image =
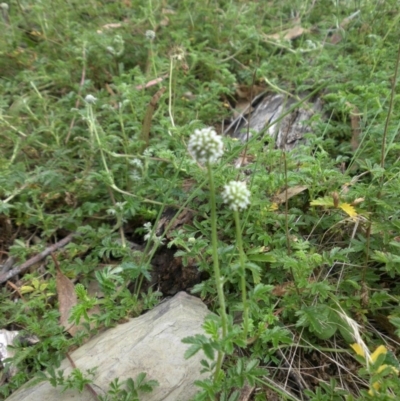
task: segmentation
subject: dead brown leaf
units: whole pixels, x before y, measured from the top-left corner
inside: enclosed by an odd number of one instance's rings
[[[122,24],[120,23],[108,23],[110,24],[106,24],[102,26],[102,28],[107,29],[113,29],[122,27]]]
[[[279,41],[280,40],[291,40],[295,39],[299,37],[305,33],[309,31],[300,26],[302,25],[297,25],[293,27],[275,34],[268,35],[264,35],[265,38]]]
[[[281,285],[276,285],[272,291],[272,295],[279,297],[280,297],[284,296],[287,292],[287,288],[290,283],[285,283]]]
[[[251,86],[240,84],[239,84],[235,86],[235,92],[238,98],[243,99],[249,100],[253,100],[252,96],[253,98],[262,93],[265,91],[265,87],[256,85]]]
[[[56,265],[56,285],[59,305],[60,319],[60,324],[73,336],[76,334],[77,328],[75,325],[68,322],[70,315],[71,309],[76,305],[78,301],[74,285],[71,280],[66,277],[61,271],[58,265]]]
[[[52,257],[56,267],[56,285],[59,304],[60,319],[60,323],[70,335],[74,337],[78,331],[84,330],[82,323],[85,319],[83,317],[78,325],[68,322],[73,306],[77,305],[78,301],[73,282],[63,274],[55,257],[52,253]],[[88,291],[89,296],[98,296],[99,293],[96,281],[94,286],[89,286]],[[95,305],[94,307],[87,311],[88,316],[91,316],[100,312],[99,306]],[[92,328],[96,325],[90,322],[90,327]]]
[[[255,389],[255,386],[251,386],[247,384],[245,384],[245,386],[241,389],[240,394],[238,401],[249,401]]]
[[[168,8],[163,8],[162,10],[162,14],[166,15],[167,14],[171,15],[175,15],[176,13],[177,12],[172,9]]]
[[[358,15],[360,11],[356,11],[356,12],[342,20],[342,21],[339,26],[339,28],[332,36],[330,40],[331,44],[336,44],[340,42],[343,38],[342,32],[343,34],[344,30],[354,18]]]
[[[254,100],[256,98],[264,92],[265,92],[265,87],[257,85],[245,85],[239,84],[235,86],[235,92],[237,100],[233,112],[233,117],[236,118],[242,115],[246,115],[252,112],[254,108],[250,105]]]
[[[273,201],[278,204],[286,202],[286,199],[289,199],[303,192],[308,189],[308,186],[306,186],[299,185],[287,189],[283,191],[279,194],[275,196],[274,195]]]

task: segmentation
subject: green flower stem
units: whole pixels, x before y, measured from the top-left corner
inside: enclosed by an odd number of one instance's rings
[[[241,279],[241,288],[243,308],[243,318],[244,336],[246,340],[247,338],[249,322],[248,309],[246,287],[245,260],[245,254],[243,248],[242,236],[239,213],[236,209],[234,212],[234,217],[236,229],[236,241],[239,252],[240,271]]]
[[[219,265],[217,235],[217,224],[216,209],[215,190],[212,169],[209,163],[207,163],[207,168],[209,177],[210,191],[211,220],[212,249],[214,276],[216,284],[220,308],[220,312],[222,331],[222,339],[226,338],[227,330],[227,318],[225,301],[223,289],[223,282],[221,277]],[[220,371],[224,354],[222,350],[218,352],[216,369],[215,370],[214,381],[216,381],[219,376]]]
[[[89,125],[91,133],[95,135],[95,138],[99,148],[101,157],[103,164],[104,167],[111,182],[114,183],[106,161],[101,142],[97,129],[96,124],[96,122],[93,111],[92,107],[89,103],[88,107],[89,115],[88,121],[89,119]]]
[[[98,145],[100,152],[104,168],[110,181],[109,187],[115,191],[124,195],[135,198],[138,198],[138,196],[130,192],[125,191],[121,189],[115,185],[113,177],[108,167],[105,156],[105,153],[109,154],[112,156],[117,157],[116,154],[105,150],[101,143],[101,140],[97,130],[96,123],[92,107],[88,105],[89,109],[88,116],[88,123],[89,129],[91,136],[91,143],[92,149],[94,149],[93,144],[93,138],[95,139]],[[146,198],[140,198],[142,202],[163,206],[165,205],[161,202],[154,201]],[[119,158],[122,155],[118,155]]]

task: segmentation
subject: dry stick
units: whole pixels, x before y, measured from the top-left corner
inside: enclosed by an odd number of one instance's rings
[[[98,395],[92,386],[88,383],[84,385],[85,386],[92,396],[95,401],[99,401],[99,399]],[[66,356],[69,361],[71,365],[74,369],[77,369],[77,367],[73,360],[68,352],[67,351]]]
[[[246,144],[244,149],[243,154],[242,160],[239,167],[241,167],[244,165],[246,158],[248,148],[248,144],[250,135],[250,129],[251,117],[252,113],[250,108],[250,110],[248,122],[246,134]],[[257,70],[254,70],[250,95],[250,101],[249,103],[251,108],[251,106],[254,100],[254,89],[256,76]]]
[[[154,95],[150,101],[149,105],[147,107],[142,127],[142,134],[141,138],[145,143],[142,148],[142,152],[149,147],[149,140],[151,124],[152,119],[154,111],[163,93],[164,93],[166,89],[167,88],[163,87],[157,91]]]
[[[164,79],[168,77],[168,74],[166,74],[162,76],[153,80],[149,81],[145,84],[136,86],[135,89],[140,90],[148,88],[162,82]]]
[[[8,272],[4,274],[0,275],[0,284],[5,282],[16,275],[20,274],[36,263],[44,259],[49,255],[55,251],[63,247],[69,243],[74,237],[79,234],[72,233],[60,241],[50,246],[40,253],[36,255],[21,265],[14,268]]]

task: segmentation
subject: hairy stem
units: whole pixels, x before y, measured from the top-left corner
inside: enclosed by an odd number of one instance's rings
[[[236,241],[239,253],[240,270],[241,282],[241,288],[243,308],[243,318],[244,338],[247,338],[249,322],[248,309],[247,297],[246,286],[245,258],[245,254],[243,249],[243,245],[241,228],[240,223],[239,212],[234,210],[234,215],[236,230]]]
[[[227,330],[227,318],[225,301],[223,289],[223,283],[220,272],[218,254],[217,231],[216,203],[215,196],[214,180],[211,166],[208,163],[207,168],[209,177],[210,189],[211,222],[212,248],[214,275],[218,296],[219,301],[222,332],[222,339],[226,338]],[[216,368],[214,376],[214,381],[216,381],[219,375],[221,368],[223,357],[223,351],[219,351],[218,355]]]

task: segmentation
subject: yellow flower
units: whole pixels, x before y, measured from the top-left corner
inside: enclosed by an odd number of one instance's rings
[[[376,381],[376,382],[372,384],[372,390],[371,388],[368,392],[371,396],[378,392],[381,386],[381,382],[380,381]],[[393,366],[388,365],[384,364],[385,365],[382,365],[378,368],[377,373],[379,373],[389,366],[392,373],[398,374],[399,373],[398,369],[397,369]]]
[[[368,359],[370,363],[375,363],[380,355],[382,354],[386,354],[387,353],[387,349],[385,346],[381,345],[370,355],[367,349]],[[365,348],[363,347],[357,343],[353,343],[355,344],[351,344],[351,346],[356,353],[358,355],[364,358],[365,359],[366,358],[365,353],[366,355]]]
[[[378,382],[376,382],[372,384],[372,388],[374,389],[370,389],[368,392],[368,394],[372,396],[378,392],[379,392],[379,390],[381,386],[382,385]]]
[[[353,343],[355,344],[351,344],[351,346],[356,353],[358,355],[364,358],[365,360],[365,356],[366,352],[364,351],[367,351],[368,356],[369,354],[369,350],[364,347],[363,347],[358,343]]]
[[[372,354],[370,358],[371,362],[374,363],[375,363],[378,358],[381,354],[386,354],[387,352],[387,348],[385,346],[381,345],[372,353]]]
[[[355,343],[350,345],[356,353],[358,355],[366,359],[366,353],[368,356],[368,362],[374,364],[378,359],[380,355],[387,353],[387,348],[381,344],[370,356],[368,349],[364,347],[357,343]],[[380,381],[377,381],[372,384],[371,388],[368,393],[369,395],[373,396],[377,392],[378,392],[381,387]],[[379,366],[375,373],[379,373],[378,374],[389,366],[392,373],[398,374],[400,372],[393,366],[384,364]],[[367,365],[368,368],[368,363]]]

